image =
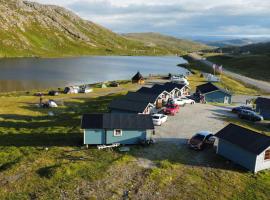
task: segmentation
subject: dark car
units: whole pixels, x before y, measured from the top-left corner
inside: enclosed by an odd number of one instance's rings
[[[244,119],[252,121],[256,122],[254,121],[262,121],[264,120],[263,116],[262,116],[258,114],[253,111],[245,110],[241,110],[238,115],[240,119]]]
[[[236,107],[232,109],[233,114],[234,113],[238,113],[243,110],[246,110],[253,111],[252,107],[246,106],[238,106],[240,107]]]
[[[57,91],[49,91],[48,94],[50,96],[58,96],[59,94],[59,92]]]
[[[188,139],[188,144],[190,148],[197,150],[202,150],[206,147],[209,146],[213,146],[214,142],[215,142],[215,138],[211,132],[207,131],[203,131],[196,133],[189,141]]]
[[[111,82],[110,85],[110,87],[119,87],[120,84],[119,83],[114,81],[115,82]]]

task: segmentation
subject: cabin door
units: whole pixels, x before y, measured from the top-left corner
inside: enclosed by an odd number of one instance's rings
[[[227,96],[225,96],[224,101],[225,104],[229,104],[229,97]]]

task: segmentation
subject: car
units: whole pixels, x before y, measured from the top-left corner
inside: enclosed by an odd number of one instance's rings
[[[253,111],[247,110],[241,110],[238,115],[239,118],[241,119],[245,119],[247,120],[256,122],[257,121],[262,121],[264,120],[263,116],[260,115]]]
[[[110,83],[110,87],[119,87],[120,84],[118,82],[114,81]]]
[[[246,106],[240,106],[232,108],[232,112],[234,113],[238,113],[236,114],[240,113],[241,110],[246,110],[253,111],[252,107]]]
[[[159,126],[160,126],[167,121],[167,117],[168,119],[167,115],[161,114],[154,114],[153,116],[152,114],[153,123],[154,125]]]
[[[81,86],[79,89],[79,93],[85,93],[85,94],[93,92],[93,89],[91,87],[85,86]]]
[[[208,146],[213,146],[215,141],[215,138],[212,132],[208,131],[203,131],[196,133],[192,138],[188,140],[188,144],[190,148],[197,150],[202,150]]]
[[[50,96],[58,96],[59,94],[59,92],[57,91],[52,91],[54,90],[48,92],[49,97]]]
[[[185,97],[183,97],[179,98],[183,101],[184,101],[185,104],[195,104],[195,101],[189,98]]]
[[[180,107],[178,106],[180,105],[174,104],[170,104],[168,105],[167,105],[164,111],[164,113],[170,115],[174,115],[179,112]]]
[[[172,76],[171,78],[171,82],[176,83],[183,84],[188,86],[189,84],[188,80],[186,78],[179,76]]]
[[[180,98],[175,98],[173,99],[169,99],[168,101],[168,105],[175,104],[179,105],[180,106],[184,106],[185,105],[185,101]]]

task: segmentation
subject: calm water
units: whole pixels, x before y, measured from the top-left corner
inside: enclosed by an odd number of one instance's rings
[[[183,59],[178,57],[138,57],[116,56],[109,57],[103,56],[98,56],[96,57],[64,58],[54,59],[25,58],[11,59],[0,59],[0,92],[37,89],[53,87],[62,87],[75,84],[77,85],[108,81],[111,80],[119,80],[130,79],[139,70],[143,75],[156,74],[181,73],[186,73],[185,69],[176,66],[177,64],[187,62]]]

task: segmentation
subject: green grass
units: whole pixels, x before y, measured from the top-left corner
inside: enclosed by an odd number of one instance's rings
[[[258,54],[256,55],[236,55],[230,56],[225,55],[211,56],[207,56],[207,59],[213,62],[221,65],[221,64],[227,69],[240,74],[256,79],[270,82],[270,68],[269,64],[270,60],[270,55],[262,54]]]

